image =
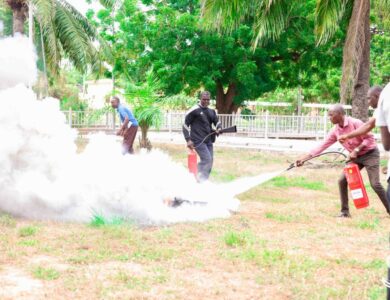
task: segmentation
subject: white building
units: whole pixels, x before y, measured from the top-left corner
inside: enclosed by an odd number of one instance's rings
[[[84,100],[88,103],[89,107],[93,109],[98,109],[103,108],[106,102],[109,98],[113,89],[113,81],[110,79],[101,79],[97,80],[91,80],[85,82],[85,88],[84,92],[80,94],[80,98]]]

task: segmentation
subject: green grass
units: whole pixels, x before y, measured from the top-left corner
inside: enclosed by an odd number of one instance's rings
[[[378,228],[380,224],[380,221],[377,217],[372,220],[364,220],[357,223],[357,227],[361,229],[368,229],[373,230]]]
[[[262,198],[261,200],[262,202],[266,202],[278,204],[286,204],[290,202],[290,200],[286,198]]]
[[[157,238],[163,241],[165,240],[169,240],[170,236],[171,238],[173,234],[173,232],[171,228],[161,228],[157,233]]]
[[[275,221],[283,222],[287,222],[289,223],[294,221],[294,218],[290,215],[282,215],[270,212],[265,213],[265,215],[267,219],[277,220]]]
[[[387,265],[385,260],[377,259],[375,259],[369,262],[364,264],[364,267],[367,269],[378,270],[382,269],[385,270]]]
[[[211,177],[214,178],[212,179],[218,182],[230,182],[235,180],[236,178],[237,180],[237,175],[229,173],[223,172],[221,172],[217,170],[213,169],[211,173]]]
[[[371,300],[381,300],[386,298],[386,289],[384,285],[382,286],[377,285],[377,286],[370,287],[368,291],[368,298]]]
[[[229,231],[228,230],[223,237],[223,239],[226,245],[230,247],[238,247],[253,244],[255,239],[252,233],[248,231],[241,232]]]
[[[380,162],[380,166],[383,167],[387,166],[387,160],[385,159],[381,159]]]
[[[95,227],[100,227],[108,225],[121,225],[126,222],[125,221],[123,218],[115,217],[111,219],[106,218],[102,215],[98,214],[95,214],[92,219],[90,223],[90,226]]]
[[[171,259],[174,258],[177,253],[174,249],[167,248],[151,247],[141,246],[132,254],[132,258],[137,261],[166,261]]]
[[[270,249],[265,249],[262,254],[262,259],[265,264],[270,265],[282,260],[285,258],[285,254],[284,251],[278,249],[268,250]]]
[[[16,222],[14,218],[8,214],[0,214],[0,226],[10,227],[14,227],[16,226]]]
[[[38,298],[42,295],[49,299],[59,298],[64,299],[144,299],[156,297],[170,299],[202,298],[211,299],[271,298],[276,299],[385,299],[385,289],[380,280],[386,276],[386,253],[379,250],[388,248],[388,235],[384,229],[389,228],[390,223],[379,201],[372,201],[370,208],[358,211],[351,220],[335,219],[339,204],[336,181],[341,169],[324,165],[323,168],[283,174],[280,178],[255,188],[238,197],[242,202],[240,212],[225,219],[221,218],[205,222],[181,223],[164,226],[137,227],[125,220],[112,219],[99,211],[94,211],[95,215],[87,224],[31,221],[0,215],[0,271],[4,272],[11,268],[15,268],[37,280],[55,280],[42,282],[42,289],[32,289],[20,295],[5,294],[6,298]],[[216,169],[220,180],[230,180],[285,167],[292,158],[263,152],[224,150],[216,156]],[[182,146],[166,145],[164,149],[176,154],[174,160],[185,165],[186,152]],[[19,238],[19,228],[29,226],[37,229],[36,233],[29,237]],[[340,247],[340,240],[344,236],[359,236]],[[281,160],[280,166],[269,162],[268,155]],[[38,262],[40,257],[50,257],[50,262]],[[199,291],[199,278],[207,284]],[[318,196],[327,200],[312,203]]]
[[[293,177],[279,176],[272,179],[269,184],[270,184],[276,187],[286,188],[289,187],[298,187],[310,190],[319,190],[323,191],[327,189],[324,183],[319,181],[309,181],[307,178],[303,177]]]
[[[55,280],[59,278],[60,277],[60,273],[56,270],[52,268],[49,268],[37,267],[33,269],[32,273],[34,278],[42,280]]]
[[[374,191],[371,186],[370,183],[366,183],[365,186],[366,191],[369,192],[374,192]]]
[[[272,212],[266,212],[265,215],[266,218],[269,219],[284,223],[289,223],[301,221],[310,219],[306,216],[302,215],[285,215]]]
[[[129,289],[135,289],[148,290],[150,289],[150,285],[148,283],[148,277],[134,276],[132,276],[123,271],[119,271],[115,279],[120,282],[124,285]]]
[[[135,275],[131,275],[121,269],[116,275],[114,279],[121,284],[125,286],[125,288],[133,290],[149,291],[152,287],[158,284],[165,284],[168,280],[168,274],[164,269],[160,268],[155,268],[150,275],[146,276]]]
[[[37,245],[40,243],[37,240],[33,239],[31,240],[22,240],[18,242],[18,245],[26,247],[32,247]]]
[[[101,248],[95,249],[81,249],[79,250],[71,256],[67,258],[67,262],[77,265],[84,265],[88,264],[93,263],[103,262],[111,260],[120,260],[122,253],[118,253],[113,251],[112,249],[105,245],[102,245]]]
[[[19,229],[19,236],[21,237],[25,237],[34,236],[36,233],[38,229],[34,226],[26,226]]]
[[[370,208],[366,208],[366,211],[370,214],[374,215],[378,215],[381,213],[374,208],[372,207]]]

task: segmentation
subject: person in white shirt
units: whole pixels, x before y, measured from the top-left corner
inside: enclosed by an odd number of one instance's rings
[[[376,114],[376,126],[380,127],[381,137],[383,146],[386,151],[390,151],[390,83],[388,83],[382,91],[379,98],[379,102]],[[388,182],[389,182],[390,172],[388,172],[387,175]],[[389,169],[390,160],[388,162],[388,171]],[[389,188],[388,191],[389,194]]]

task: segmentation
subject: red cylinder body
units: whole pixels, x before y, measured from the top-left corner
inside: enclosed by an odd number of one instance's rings
[[[344,173],[346,177],[351,194],[354,204],[357,209],[363,208],[369,206],[369,200],[367,194],[358,165],[354,163],[349,163],[344,169]]]
[[[197,176],[197,155],[195,151],[194,150],[190,150],[188,154],[188,166],[189,172]]]

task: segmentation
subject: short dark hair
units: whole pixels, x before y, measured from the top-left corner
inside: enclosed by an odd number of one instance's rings
[[[338,113],[342,115],[345,115],[346,114],[344,109],[343,105],[339,104],[334,104],[336,105],[331,106],[329,110],[330,111],[332,111]]]
[[[201,100],[202,96],[206,96],[210,97],[210,92],[208,91],[202,91],[200,94],[200,98]]]
[[[111,100],[118,100],[116,101],[120,102],[120,100],[118,96],[115,95],[111,97]]]
[[[375,86],[371,87],[368,91],[369,96],[370,94],[374,94],[378,96],[380,95],[382,91],[382,87],[378,86]]]

